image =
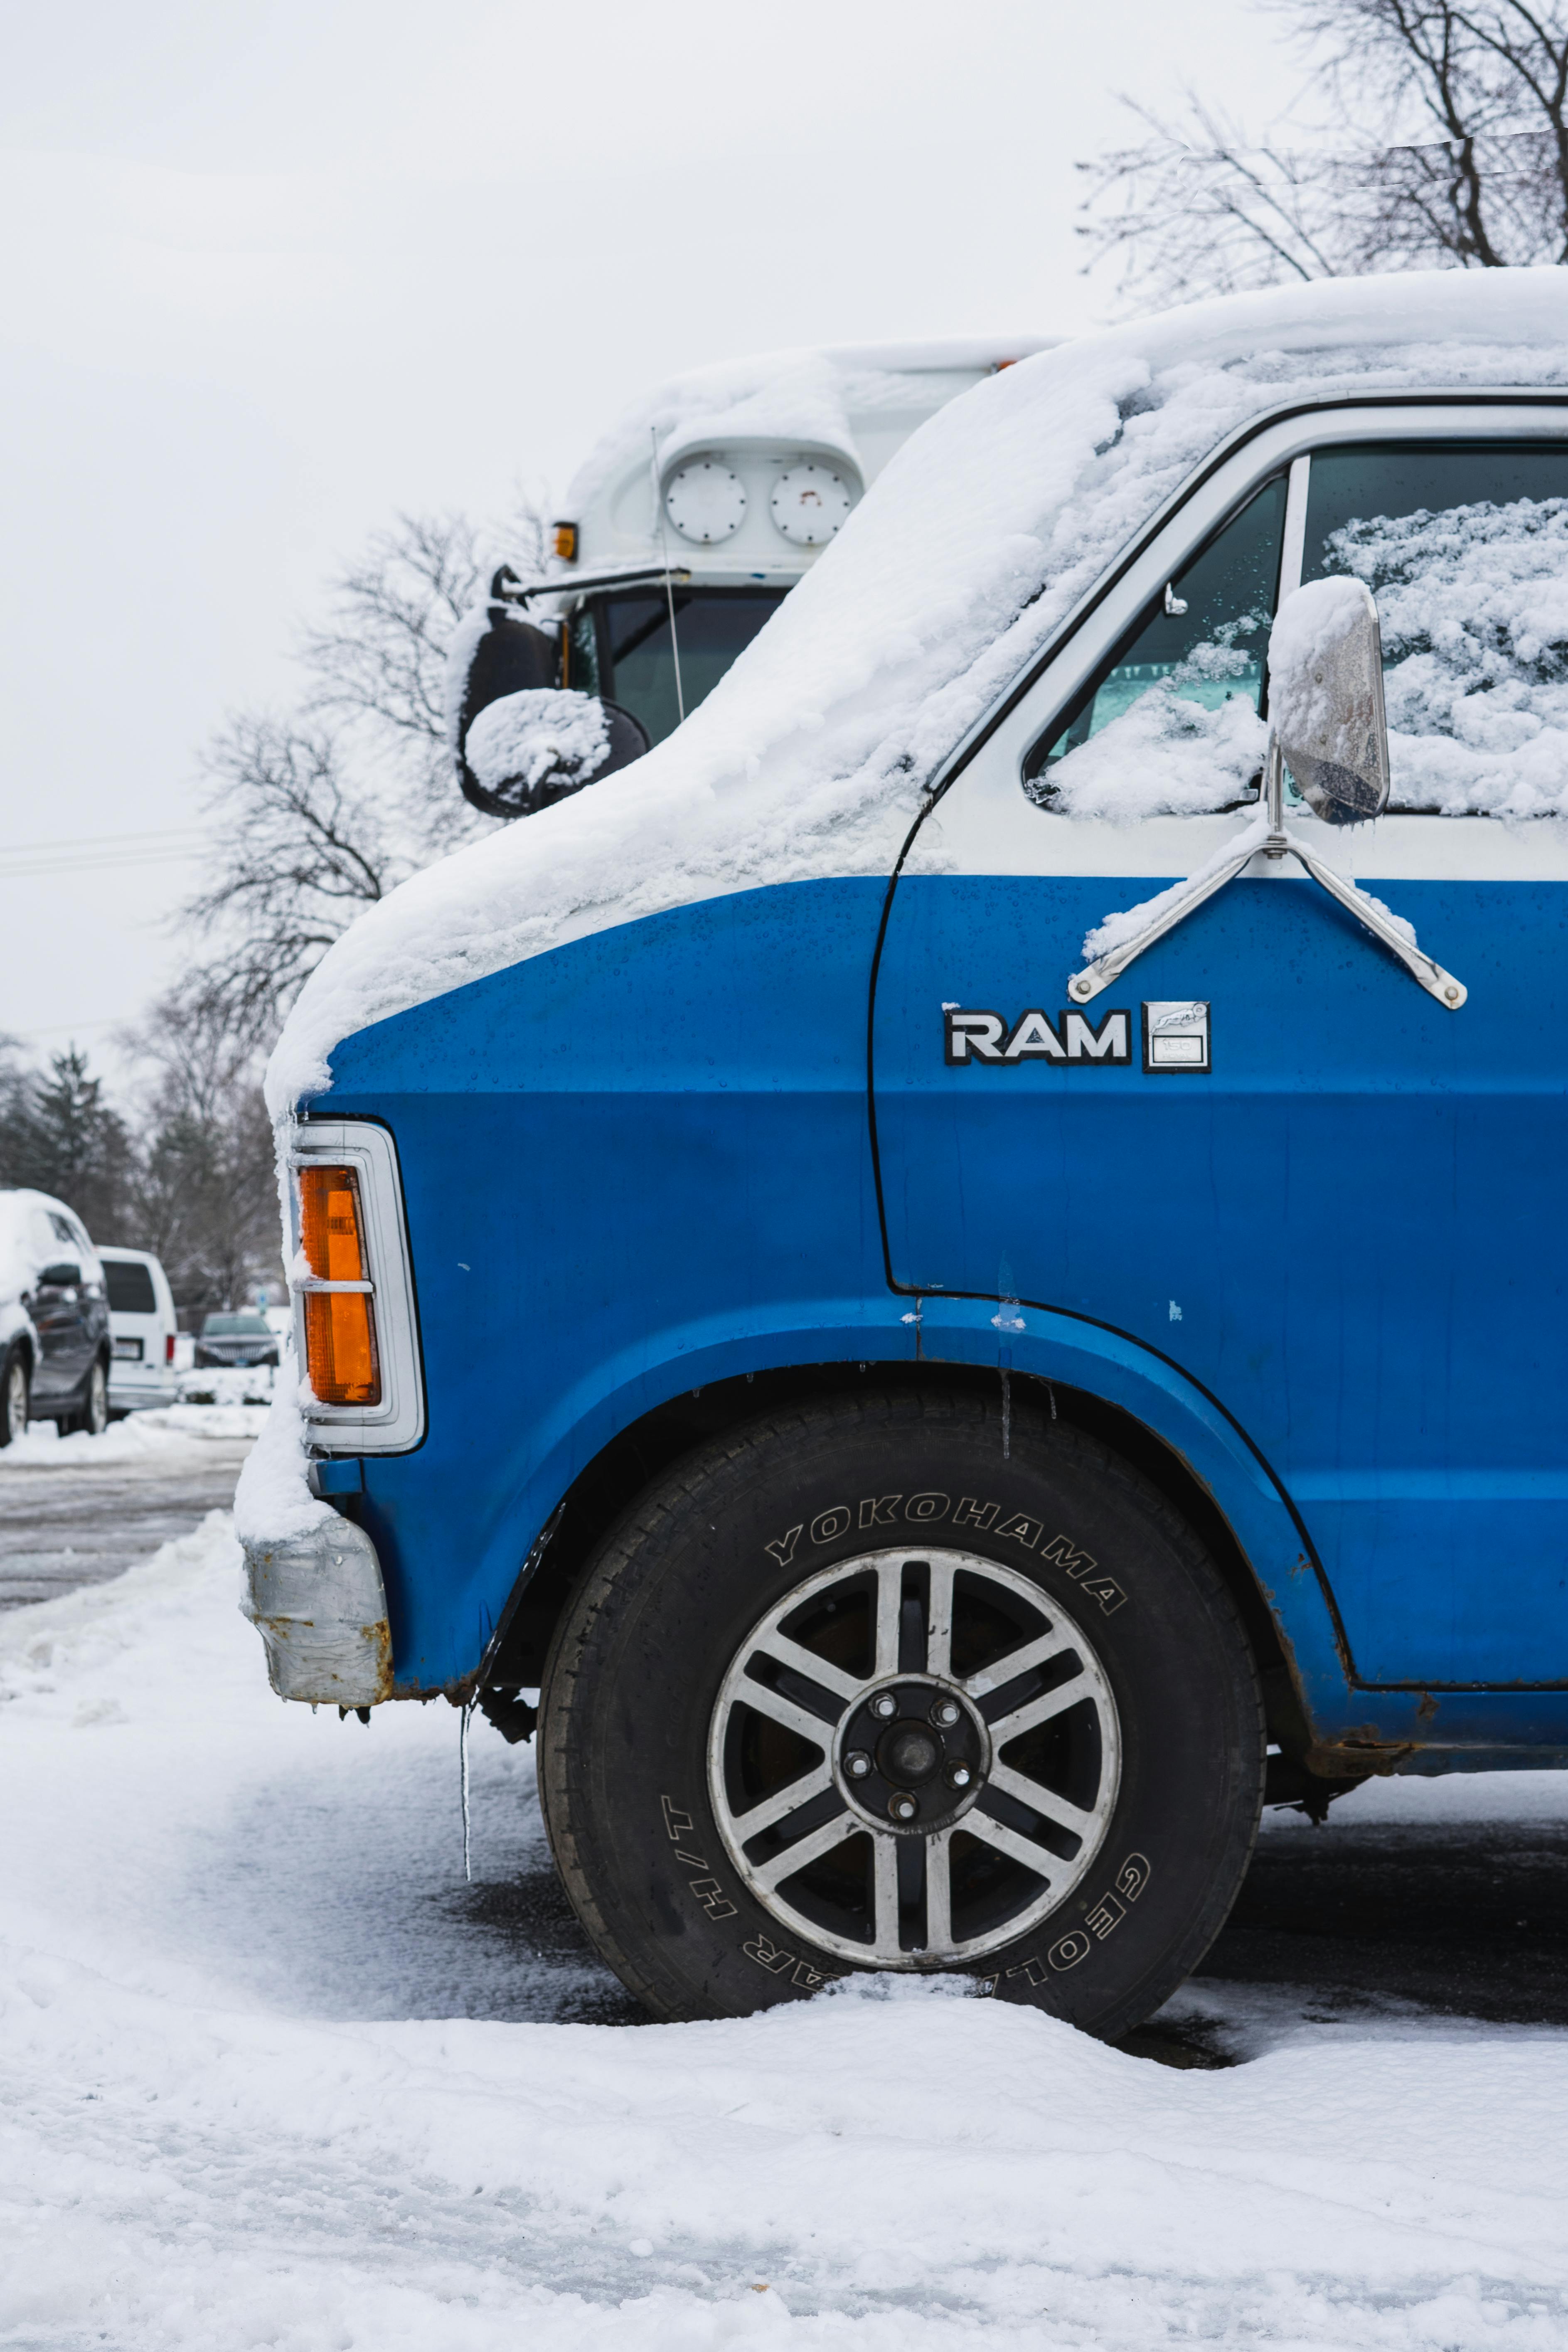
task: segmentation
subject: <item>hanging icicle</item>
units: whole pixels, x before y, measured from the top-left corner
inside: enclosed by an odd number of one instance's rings
[[[459,1746],[463,1862],[465,1882],[471,1884],[470,1795],[468,1756],[468,1731],[474,1703],[471,1699],[464,1704],[460,1712]]]

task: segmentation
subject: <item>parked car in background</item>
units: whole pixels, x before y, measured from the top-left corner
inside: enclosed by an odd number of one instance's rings
[[[195,1349],[195,1367],[250,1367],[279,1363],[279,1340],[262,1312],[258,1310],[211,1312],[205,1318]]]
[[[25,1433],[28,1419],[55,1418],[62,1434],[79,1428],[100,1433],[109,1418],[110,1317],[101,1266],[82,1223],[64,1202],[39,1192],[19,1188],[0,1190],[0,1446]]]
[[[178,1385],[174,1364],[177,1321],[171,1288],[160,1261],[149,1252],[107,1246],[98,1253],[104,1273],[110,1315],[111,1347],[109,1394],[110,1418],[120,1418],[132,1412],[177,1402]]]

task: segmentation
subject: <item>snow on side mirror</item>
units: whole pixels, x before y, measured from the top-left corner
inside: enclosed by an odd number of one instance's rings
[[[489,814],[510,819],[531,813],[641,756],[649,748],[646,732],[633,716],[612,704],[560,686],[560,634],[535,626],[501,598],[502,583],[513,577],[504,565],[491,583],[491,598],[465,615],[454,634],[447,658],[447,705],[448,737],[460,789],[470,803]]]
[[[648,748],[647,735],[630,714],[596,697],[566,688],[523,688],[486,704],[477,714],[463,741],[463,762],[483,795],[478,803],[496,814],[525,814],[640,757]],[[477,794],[465,783],[466,795],[473,801]]]
[[[1383,814],[1390,792],[1389,757],[1383,688],[1380,628],[1374,599],[1361,581],[1342,576],[1307,583],[1284,600],[1273,623],[1268,649],[1269,713],[1284,760],[1307,805],[1329,824],[1364,823]]]

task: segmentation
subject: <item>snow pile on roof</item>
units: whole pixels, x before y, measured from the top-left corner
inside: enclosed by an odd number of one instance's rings
[[[1227,433],[1264,409],[1302,397],[1422,385],[1568,383],[1568,275],[1549,268],[1336,281],[1208,302],[1037,354],[944,406],[901,448],[820,561],[686,725],[632,767],[420,873],[359,919],[321,961],[289,1018],[268,1071],[274,1114],[329,1085],[332,1045],[370,1023],[582,935],[722,892],[821,877],[889,873],[929,778],[1058,629],[1110,562]]]
[[[950,1998],[940,1979],[791,2002],[763,2016],[691,2027],[550,2021],[629,2014],[631,2006],[580,1942],[549,1870],[530,1756],[476,1723],[470,1734],[476,1885],[463,1886],[457,1715],[444,1706],[378,1709],[369,1728],[273,1699],[235,1601],[237,1550],[217,1514],[121,1580],[0,1617],[0,1711],[6,1742],[0,2021],[6,2091],[0,2187],[0,2340],[30,2352],[1148,2352],[1197,2345],[1318,2352],[1557,2352],[1563,2341],[1568,2037],[1367,2000],[1359,2004],[1203,1978],[1180,1998],[1242,2062],[1226,2072],[1174,2071],[1108,2048],[1010,2000]],[[1504,1865],[1556,1836],[1568,1793],[1560,1772],[1373,1784],[1342,1801],[1322,1831],[1267,1817],[1262,1840],[1372,1864],[1390,1822],[1468,1822]]]
[[[853,433],[852,415],[909,405],[912,379],[938,372],[991,368],[1052,346],[1053,338],[1023,337],[940,339],[919,342],[785,350],[726,362],[669,379],[630,405],[591,453],[569,487],[566,512],[581,518],[610,482],[630,467],[653,464],[661,474],[682,452],[740,439],[772,440],[796,446],[811,444],[841,451],[859,469],[862,461]]]

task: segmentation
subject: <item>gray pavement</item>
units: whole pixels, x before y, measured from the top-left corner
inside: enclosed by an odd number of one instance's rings
[[[196,1439],[133,1463],[0,1465],[0,1610],[54,1598],[80,1585],[108,1581],[169,1539],[193,1531],[210,1510],[230,1507],[237,1475],[251,1443],[245,1439]]]

